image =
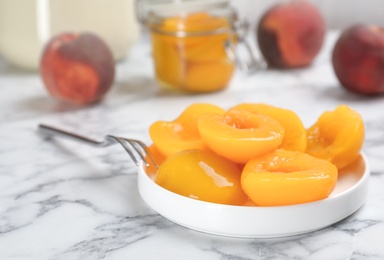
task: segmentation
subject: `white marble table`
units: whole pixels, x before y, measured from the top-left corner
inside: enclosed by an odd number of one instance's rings
[[[311,68],[289,71],[263,71],[251,76],[237,74],[226,91],[204,95],[176,95],[159,91],[154,82],[149,46],[144,39],[135,46],[127,60],[119,64],[116,82],[113,89],[100,104],[81,109],[75,109],[59,104],[48,96],[37,73],[18,71],[0,60],[0,259],[218,259],[384,259],[384,97],[372,98],[361,97],[347,92],[338,85],[330,64],[330,51],[335,39],[334,35],[329,35],[322,51]],[[36,133],[38,123],[48,123],[97,138],[111,133],[140,139],[149,144],[148,126],[157,119],[174,119],[182,109],[193,102],[210,102],[226,108],[242,102],[265,102],[294,110],[303,120],[306,126],[310,126],[323,111],[333,109],[343,102],[360,112],[366,122],[366,139],[364,149],[371,165],[370,187],[367,202],[359,211],[343,221],[322,230],[303,235],[278,239],[238,239],[209,235],[184,228],[165,219],[149,208],[140,197],[137,187],[136,167],[120,146],[99,149],[66,140],[46,141]]]

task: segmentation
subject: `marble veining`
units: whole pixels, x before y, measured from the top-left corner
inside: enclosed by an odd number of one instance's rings
[[[371,99],[351,94],[340,88],[330,65],[330,53],[337,34],[329,33],[324,47],[312,67],[290,71],[269,70],[246,76],[238,72],[228,88],[221,92],[203,95],[170,94],[159,90],[154,80],[148,39],[144,37],[135,45],[127,59],[117,64],[117,78],[113,89],[100,104],[80,109],[57,103],[48,96],[37,73],[19,71],[0,59],[0,259],[213,259],[243,260],[254,259],[310,259],[384,259],[384,170],[384,115],[384,101],[382,97]],[[340,103],[348,104],[363,115],[366,125],[366,141],[363,149],[368,157],[372,171],[368,198],[364,206],[354,214],[342,221],[324,229],[302,235],[272,239],[239,239],[209,235],[182,227],[167,220],[148,207],[140,197],[137,185],[136,167],[121,147],[95,148],[64,139],[47,140],[36,132],[38,123],[48,123],[98,139],[107,134],[120,135],[138,139],[150,144],[148,126],[157,119],[172,120],[181,110],[195,102],[210,102],[226,108],[241,102],[264,102],[294,110],[303,120],[306,126],[310,126],[324,110],[334,109]]]

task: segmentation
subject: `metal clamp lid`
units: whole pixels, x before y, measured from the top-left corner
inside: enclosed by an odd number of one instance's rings
[[[266,69],[267,65],[264,60],[257,58],[250,44],[247,40],[246,37],[248,33],[249,29],[249,23],[245,21],[237,21],[234,25],[234,31],[236,35],[237,43],[235,44],[229,40],[225,42],[225,48],[228,58],[233,61],[240,70],[245,73],[252,73],[261,70]],[[240,55],[240,51],[242,48],[247,58]]]
[[[138,21],[142,24],[146,24],[146,17],[148,12],[155,11],[167,11],[169,12],[174,11],[189,12],[202,10],[206,10],[209,8],[214,7],[225,6],[229,4],[229,0],[136,0],[135,3],[137,17]]]

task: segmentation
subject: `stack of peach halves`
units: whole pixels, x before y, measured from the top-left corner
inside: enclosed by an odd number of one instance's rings
[[[298,116],[293,111],[264,104],[248,103],[235,106],[226,111],[216,105],[199,103],[188,106],[178,118],[171,122],[157,121],[151,125],[149,131],[153,144],[149,150],[160,166],[152,176],[157,184],[171,191],[187,197],[220,204],[240,205],[275,206],[298,204],[324,199],[330,195],[336,184],[339,170],[353,162],[358,157],[364,141],[364,124],[360,115],[346,105],[340,105],[333,111],[324,112],[313,126],[307,130]]]

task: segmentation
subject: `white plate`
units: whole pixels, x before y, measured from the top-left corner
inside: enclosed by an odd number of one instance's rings
[[[138,185],[141,196],[148,205],[162,216],[182,226],[207,233],[233,237],[255,238],[278,237],[296,235],[320,229],[331,225],[351,215],[363,205],[367,196],[369,175],[370,175],[368,163],[365,154],[361,155],[355,162],[339,173],[339,177],[335,190],[327,199],[309,203],[287,206],[268,207],[240,206],[223,205],[196,200],[173,193],[159,186],[150,179],[141,166],[138,172]]]

